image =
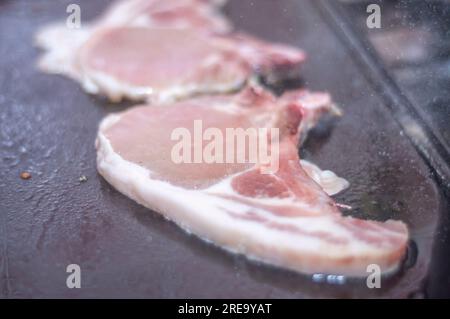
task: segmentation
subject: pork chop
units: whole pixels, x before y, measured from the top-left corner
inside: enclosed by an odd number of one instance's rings
[[[217,12],[217,6],[212,2],[204,0],[170,0],[166,2],[151,0],[125,0],[113,6],[97,21],[80,29],[69,29],[63,25],[50,26],[40,31],[37,36],[37,44],[46,51],[39,61],[39,66],[44,72],[64,74],[80,82],[88,93],[105,95],[114,102],[124,98],[139,100],[168,101],[197,94],[218,93],[236,90],[257,74],[274,78],[279,74],[298,73],[297,68],[306,57],[301,50],[289,46],[271,43],[240,33],[228,33],[229,24],[224,17]]]
[[[35,44],[44,51],[38,62],[38,66],[43,72],[65,75],[82,82],[82,75],[77,66],[78,52],[85,42],[97,33],[109,28],[130,26],[152,28],[193,29],[197,32],[206,33],[221,33],[228,32],[231,26],[227,19],[220,13],[217,1],[199,0],[168,0],[164,1],[154,0],[118,0],[106,9],[104,13],[94,21],[87,23],[83,22],[79,28],[70,28],[63,22],[55,22],[40,28],[35,36]]]
[[[237,94],[200,97],[188,99],[167,105],[139,106],[118,114],[109,115],[101,122],[96,142],[98,172],[116,189],[141,204],[165,216],[187,231],[230,251],[243,254],[249,258],[308,274],[317,273],[365,276],[367,265],[377,264],[384,273],[394,271],[399,265],[405,252],[409,232],[403,222],[389,220],[385,222],[369,221],[342,216],[336,204],[304,170],[299,161],[297,145],[301,135],[314,125],[322,113],[329,112],[332,107],[328,94],[310,92],[302,90],[289,93],[277,98],[258,87],[251,86]],[[271,145],[277,143],[278,151],[278,168],[271,171],[260,162],[236,162],[224,163],[186,162],[178,163],[173,160],[173,130],[181,128],[193,134],[197,120],[202,120],[203,127],[217,130],[225,135],[228,128],[277,128],[279,139],[270,139]],[[251,150],[233,149],[247,153]]]
[[[265,73],[297,65],[305,58],[300,51],[278,45],[268,44],[245,35],[221,36],[204,35],[190,29],[162,29],[134,27],[107,29],[90,38],[79,50],[77,62],[79,75],[87,92],[104,94],[114,101],[119,100],[123,97],[138,100],[149,99],[163,101],[199,94],[226,92],[238,89],[256,72]]]

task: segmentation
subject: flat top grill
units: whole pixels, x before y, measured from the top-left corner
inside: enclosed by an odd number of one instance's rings
[[[311,277],[260,264],[226,252],[185,233],[172,223],[121,195],[96,173],[94,141],[99,121],[104,115],[127,108],[131,103],[111,104],[102,98],[86,95],[75,81],[41,73],[34,68],[39,51],[32,47],[33,35],[40,25],[66,17],[65,9],[71,1],[36,1],[17,0],[0,2],[0,68],[3,75],[0,79],[0,257],[0,297],[71,297],[272,298],[335,297],[423,297],[448,296],[449,264],[448,211],[445,153],[448,131],[440,130],[439,136],[432,118],[423,118],[417,110],[404,107],[405,102],[421,105],[424,97],[412,85],[398,86],[408,88],[408,96],[395,100],[398,90],[386,78],[364,64],[376,51],[363,52],[366,35],[347,31],[358,31],[357,19],[345,26],[339,22],[352,10],[359,10],[357,4],[334,4],[330,1],[231,1],[224,9],[238,28],[267,39],[292,44],[304,48],[310,57],[303,68],[302,81],[309,89],[329,91],[344,112],[343,118],[323,122],[312,131],[301,151],[301,156],[348,179],[352,186],[337,197],[337,201],[354,206],[348,213],[357,217],[385,220],[390,218],[403,220],[409,225],[412,239],[404,265],[398,275],[383,280],[381,289],[367,289],[364,280],[348,280],[343,286],[314,282]],[[66,289],[66,266],[73,263],[80,264],[84,289]],[[108,0],[80,1],[83,21],[93,18],[103,10]],[[413,137],[397,111],[399,107],[411,123],[425,130],[425,144]],[[32,179],[24,181],[18,176],[23,171],[31,171]],[[436,97],[446,100],[446,95],[437,89]],[[409,71],[395,69],[396,78]],[[286,89],[294,84],[287,83],[276,89]],[[84,183],[78,179],[83,175],[88,178]],[[386,85],[393,90],[386,93]]]

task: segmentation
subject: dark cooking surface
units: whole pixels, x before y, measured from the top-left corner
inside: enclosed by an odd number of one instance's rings
[[[440,289],[428,290],[435,276],[443,273],[439,265],[448,242],[446,225],[436,232],[439,216],[447,212],[448,207],[428,167],[384,106],[383,101],[364,78],[352,57],[311,1],[231,1],[226,10],[238,27],[265,38],[298,45],[306,50],[310,57],[303,70],[303,81],[309,88],[329,91],[345,113],[343,117],[320,127],[309,137],[301,153],[324,168],[331,169],[351,181],[351,188],[337,198],[356,207],[350,214],[384,220],[388,218],[403,219],[410,227],[413,242],[411,253],[401,274],[383,281],[381,289],[368,290],[361,280],[341,286],[313,283],[308,277],[251,262],[240,256],[232,255],[188,235],[160,216],[136,204],[113,189],[96,173],[94,141],[99,120],[106,114],[123,109],[126,105],[111,105],[103,99],[86,95],[76,83],[66,78],[39,73],[34,67],[38,51],[31,46],[32,37],[38,26],[57,19],[64,19],[66,6],[73,1],[14,1],[0,2],[0,157],[0,297],[283,297],[290,298],[313,297],[423,297],[424,293],[445,294]],[[82,275],[82,289],[66,288],[66,266],[73,263],[80,264]],[[96,17],[108,1],[80,1],[83,21]],[[21,180],[18,175],[24,170],[31,171],[31,180]],[[425,282],[430,262],[433,271]],[[83,174],[89,179],[83,183],[78,180]]]
[[[347,13],[353,17],[352,22],[353,28],[364,34],[371,46],[370,50],[375,51],[394,77],[404,93],[408,96],[417,110],[432,129],[437,138],[450,154],[450,127],[447,123],[450,119],[450,93],[448,89],[450,82],[450,2],[440,0],[424,1],[420,0],[398,1],[378,1],[382,9],[382,29],[370,29],[366,27],[365,22],[367,15],[364,8],[374,1],[368,0],[358,0],[343,4]]]

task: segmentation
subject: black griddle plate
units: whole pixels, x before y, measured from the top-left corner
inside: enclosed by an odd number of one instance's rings
[[[446,290],[428,288],[439,278],[448,278],[448,270],[438,266],[446,260],[448,242],[446,224],[439,224],[440,217],[448,215],[448,204],[434,177],[432,168],[424,161],[385,105],[386,101],[366,78],[350,50],[338,37],[315,1],[260,0],[256,1],[230,1],[225,10],[237,27],[266,39],[293,44],[305,48],[309,58],[303,69],[303,82],[308,88],[329,91],[344,112],[343,118],[323,124],[313,131],[301,151],[302,156],[349,179],[351,188],[337,197],[339,201],[353,206],[352,215],[381,220],[391,218],[404,220],[410,227],[412,241],[405,265],[398,275],[382,281],[382,289],[368,289],[363,281],[349,280],[346,285],[315,284],[310,277],[260,264],[226,252],[185,233],[172,223],[133,202],[114,189],[96,173],[94,141],[99,121],[106,115],[123,109],[131,104],[112,105],[103,99],[85,94],[75,82],[63,77],[44,74],[36,70],[35,65],[39,52],[32,45],[33,35],[39,27],[50,21],[66,19],[66,6],[73,1],[35,1],[16,0],[0,2],[0,267],[0,297],[150,297],[271,298],[336,297],[405,297],[442,296]],[[73,263],[80,264],[82,275],[82,289],[66,288],[66,266]],[[93,18],[103,10],[108,1],[80,1],[83,22]],[[32,172],[31,180],[21,180],[18,175],[24,170]],[[83,174],[89,179],[85,183],[78,180]]]

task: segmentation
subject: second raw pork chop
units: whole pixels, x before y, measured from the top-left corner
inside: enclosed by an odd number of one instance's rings
[[[231,26],[224,16],[220,14],[215,1],[197,0],[171,0],[167,1],[143,0],[124,0],[110,7],[105,14],[95,21],[78,29],[72,29],[61,23],[45,27],[36,34],[36,44],[45,51],[39,61],[39,68],[46,72],[67,75],[79,82],[87,92],[94,94],[103,94],[113,101],[118,101],[124,98],[135,100],[169,100],[204,93],[227,92],[240,88],[257,73],[275,80],[280,76],[298,75],[297,68],[305,58],[303,51],[293,47],[263,41],[244,34],[230,31]]]
[[[256,73],[269,74],[290,71],[304,60],[303,52],[294,48],[263,42],[247,35],[238,34],[224,35],[206,35],[191,29],[164,29],[140,27],[124,27],[120,28],[109,28],[92,36],[79,50],[76,61],[77,69],[84,85],[87,90],[94,93],[103,93],[114,101],[124,97],[141,100],[150,98],[154,100],[164,101],[201,93],[228,92],[239,88]]]
[[[389,220],[383,223],[342,216],[336,204],[313,179],[309,177],[299,162],[297,145],[301,134],[314,125],[322,113],[329,111],[332,107],[328,94],[294,91],[277,98],[257,87],[248,87],[239,94],[210,96],[190,99],[163,106],[139,106],[124,112],[107,116],[101,123],[96,143],[98,169],[101,175],[119,191],[143,205],[162,214],[186,230],[193,233],[230,251],[244,254],[250,258],[304,273],[320,273],[365,276],[368,264],[377,264],[384,273],[397,269],[404,255],[408,238],[408,229],[402,222]],[[203,129],[214,128],[223,133],[229,128],[277,128],[279,132],[279,155],[278,170],[269,171],[262,163],[174,163],[173,158],[173,148],[176,143],[172,138],[175,129],[182,128],[194,135],[195,121],[202,121]]]

